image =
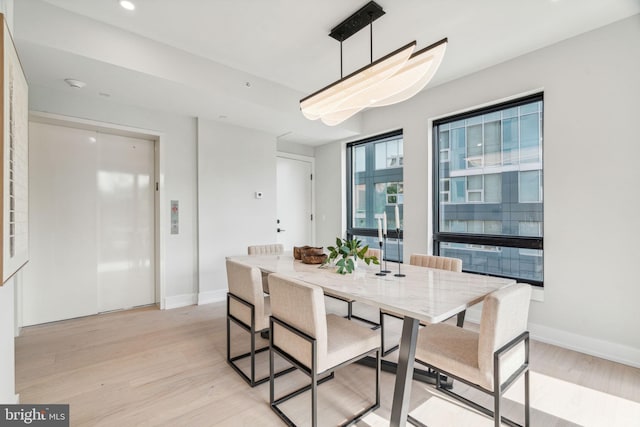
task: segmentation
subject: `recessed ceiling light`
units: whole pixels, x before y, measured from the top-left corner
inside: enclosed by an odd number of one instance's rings
[[[80,89],[86,86],[86,83],[82,81],[76,79],[70,78],[64,79],[64,81],[71,87],[76,89]]]
[[[126,0],[120,0],[120,6],[127,10],[131,10],[129,11],[135,10],[135,5],[132,1]]]

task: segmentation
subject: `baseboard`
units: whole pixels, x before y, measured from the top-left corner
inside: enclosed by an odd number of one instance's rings
[[[19,393],[14,395],[0,396],[0,404],[4,404],[8,405],[19,404],[20,402],[20,397]]]
[[[227,289],[223,289],[219,290],[210,291],[202,292],[198,293],[198,305],[200,305],[212,303],[225,301],[226,299]]]
[[[197,294],[183,294],[179,295],[167,297],[165,299],[164,309],[172,309],[191,305],[195,305],[198,301]]]
[[[530,322],[528,325],[531,338],[538,341],[612,361],[635,367],[640,368],[640,349],[591,337],[589,337]],[[473,308],[467,311],[465,322],[466,321],[479,324],[481,311]]]
[[[532,338],[539,341],[612,361],[635,367],[640,368],[640,349],[591,337],[584,336],[538,324],[529,323],[529,330]]]

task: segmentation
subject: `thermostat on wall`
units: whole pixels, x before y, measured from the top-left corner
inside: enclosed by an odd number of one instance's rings
[[[256,191],[255,194],[255,198],[258,199],[262,199],[263,197],[263,192],[259,191]]]

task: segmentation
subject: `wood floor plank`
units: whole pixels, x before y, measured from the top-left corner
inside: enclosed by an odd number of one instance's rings
[[[136,426],[140,425],[195,426],[276,426],[284,425],[268,406],[268,383],[251,389],[226,363],[225,303],[217,303],[162,311],[151,307],[87,317],[26,328],[16,342],[16,387],[23,403],[70,403],[72,426]],[[534,341],[531,346],[533,425],[568,427],[579,425],[610,426],[640,418],[640,370]],[[373,370],[354,364],[338,371],[335,378],[320,386],[319,405],[322,425],[335,425],[369,404],[372,398]],[[410,409],[419,419],[423,416],[430,426],[492,425],[489,419],[435,392],[431,386],[414,382]],[[384,425],[389,416],[392,399],[394,376],[383,372],[381,380],[381,408],[357,425],[362,426]],[[303,426],[310,413],[308,393],[286,404],[286,408]],[[505,410],[516,418],[521,415],[521,393],[517,383],[508,393]],[[288,374],[278,381],[277,393],[283,393],[305,383],[306,377],[300,374]],[[248,349],[247,335],[238,328],[232,328],[234,355]],[[268,352],[259,355],[257,366],[258,375],[268,374]],[[606,407],[594,411],[580,402],[602,401]],[[456,391],[473,395],[474,391],[456,384]],[[397,338],[398,332],[389,331],[389,339]],[[606,417],[607,411],[616,411],[616,417]],[[280,359],[277,366],[287,366]]]

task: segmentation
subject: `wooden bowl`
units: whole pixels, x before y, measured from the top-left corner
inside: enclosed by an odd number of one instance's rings
[[[294,245],[293,250],[294,259],[301,260],[302,252],[303,249],[306,249],[310,247],[311,246],[303,246],[299,247]]]
[[[323,247],[314,247],[306,246],[308,247],[304,247],[301,251],[301,256],[308,255],[323,255],[324,251]]]
[[[306,264],[322,264],[328,257],[329,256],[325,254],[317,255],[303,253],[301,261]]]

